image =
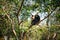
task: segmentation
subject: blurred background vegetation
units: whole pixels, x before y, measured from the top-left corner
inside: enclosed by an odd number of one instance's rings
[[[0,40],[60,40],[60,0],[0,0]],[[40,23],[38,24],[41,26],[35,25],[33,26],[29,29],[28,29],[31,23],[31,14],[37,13],[37,11],[40,13],[38,13],[41,19]],[[24,36],[24,32],[26,32],[25,34]]]

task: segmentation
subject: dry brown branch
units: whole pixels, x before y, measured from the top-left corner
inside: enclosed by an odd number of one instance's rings
[[[12,30],[15,36],[16,36],[16,33],[14,29],[14,21],[11,19],[9,14],[6,14],[6,15],[11,22],[12,28]]]

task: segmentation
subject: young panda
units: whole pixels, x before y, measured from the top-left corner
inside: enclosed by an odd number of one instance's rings
[[[40,21],[40,17],[37,13],[36,15],[32,15],[31,18],[31,24],[29,28],[33,26],[34,25],[38,25]]]

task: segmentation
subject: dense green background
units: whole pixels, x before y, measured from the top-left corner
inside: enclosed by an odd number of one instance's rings
[[[12,40],[13,39],[14,40],[60,40],[60,0],[0,0],[0,37],[8,36],[6,37],[8,37],[7,40]],[[39,11],[40,17],[42,21],[40,22],[40,26],[36,25],[32,26],[32,28],[28,29],[31,23],[31,20],[30,16],[31,18],[31,13],[35,11],[35,12]],[[24,32],[26,32],[26,35],[24,35]],[[30,18],[29,20],[27,19]],[[9,38],[13,38],[11,39]]]

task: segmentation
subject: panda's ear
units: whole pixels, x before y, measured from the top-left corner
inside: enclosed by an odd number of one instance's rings
[[[37,16],[39,14],[34,15]]]

